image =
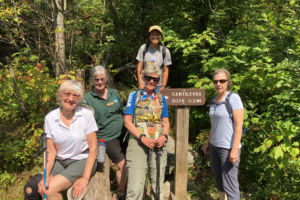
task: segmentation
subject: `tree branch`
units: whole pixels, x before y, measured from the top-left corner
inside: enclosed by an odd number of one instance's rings
[[[75,6],[72,8],[68,10],[63,13],[65,15],[69,13],[71,11],[83,5],[92,1],[93,0],[89,0],[85,2],[76,6]]]
[[[10,58],[7,56],[6,55],[6,60],[9,67],[10,75],[13,81],[15,87],[15,91],[17,95],[17,98],[21,108],[22,113],[26,120],[27,122],[28,120],[28,113],[24,106],[21,96],[20,91],[17,84],[15,77],[14,72],[12,67]]]
[[[211,5],[210,0],[209,1],[209,5],[210,9],[213,14],[214,18],[219,29],[222,37],[223,37],[223,41],[226,42],[226,39],[218,23],[213,10],[212,9]]]

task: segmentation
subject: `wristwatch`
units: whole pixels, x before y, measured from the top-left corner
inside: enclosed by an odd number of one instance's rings
[[[161,135],[164,136],[166,139],[166,143],[168,140],[168,135],[166,134]]]
[[[162,85],[162,87],[166,88],[166,85]]]

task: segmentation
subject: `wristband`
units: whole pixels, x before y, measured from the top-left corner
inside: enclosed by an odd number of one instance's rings
[[[142,141],[142,137],[146,136],[144,134],[140,134],[139,139],[140,142],[142,142],[141,139]]]
[[[163,134],[163,135],[166,139],[166,143],[168,140],[168,135],[167,134]]]
[[[82,178],[83,178],[89,182],[89,180],[82,176]]]
[[[166,88],[166,85],[162,85],[162,87]]]

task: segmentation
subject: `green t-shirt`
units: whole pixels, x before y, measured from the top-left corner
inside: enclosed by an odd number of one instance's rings
[[[113,139],[118,138],[121,134],[123,126],[124,121],[123,117],[124,115],[123,104],[121,99],[117,91],[108,87],[108,91],[106,100],[97,95],[93,90],[89,91],[84,97],[83,103],[92,107],[95,111],[94,116],[99,130],[97,132],[97,139],[105,139],[105,141],[109,141]]]

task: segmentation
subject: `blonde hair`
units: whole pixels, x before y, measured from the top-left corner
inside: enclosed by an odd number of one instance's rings
[[[146,66],[144,70],[144,75],[146,75],[150,73],[155,73],[160,77],[162,73],[160,67],[159,68],[156,64],[152,63],[147,65]]]
[[[73,80],[67,80],[61,84],[56,94],[57,101],[60,103],[61,103],[61,97],[63,92],[66,91],[75,91],[79,93],[80,97],[79,102],[81,102],[83,100],[85,91],[82,85],[79,81]]]
[[[232,81],[231,83],[230,72],[228,70],[224,69],[219,69],[215,71],[213,75],[214,76],[220,74],[224,74],[226,77],[228,81],[227,84],[227,91],[230,91],[232,88],[232,83],[231,85]]]

